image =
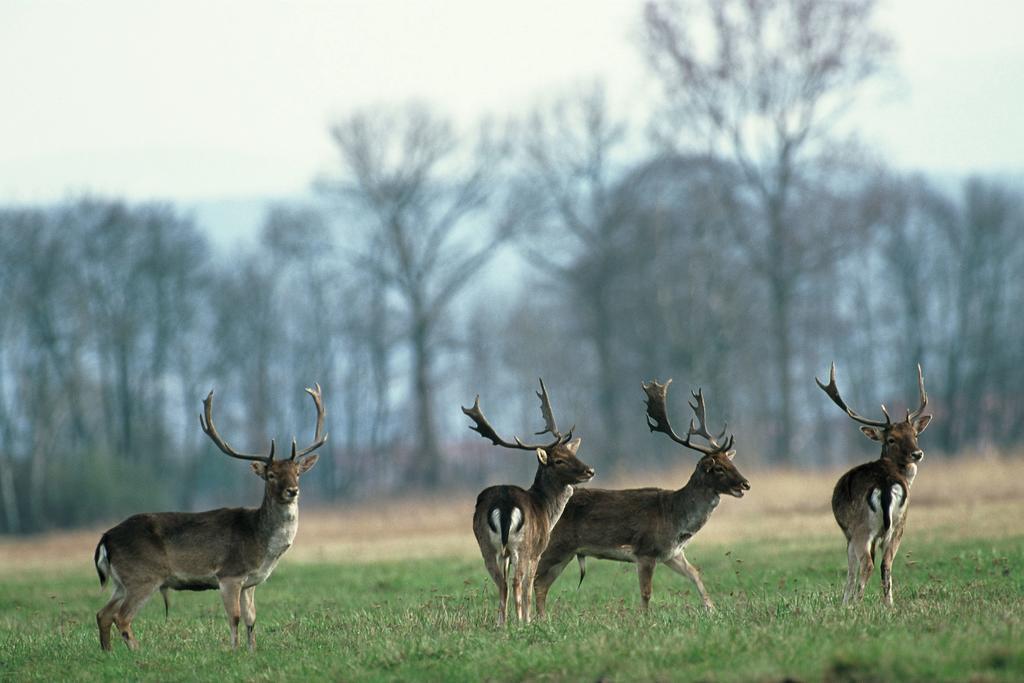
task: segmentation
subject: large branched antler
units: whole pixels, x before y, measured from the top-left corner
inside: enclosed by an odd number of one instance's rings
[[[910,422],[920,417],[927,405],[928,399],[924,385],[923,372],[920,364],[917,365],[918,375],[919,401],[919,406],[915,411],[911,412],[908,407],[906,421]]]
[[[885,416],[885,422],[865,418],[851,409],[842,398],[837,387],[835,363],[833,361],[830,368],[830,374],[828,386],[824,384],[815,376],[815,380],[817,384],[849,417],[862,424],[873,427],[886,428],[891,426],[891,421],[888,411],[883,403],[880,408]]]
[[[642,383],[642,387],[647,397],[647,422],[650,430],[664,433],[674,441],[691,449],[706,454],[728,452],[734,444],[734,437],[730,435],[721,445],[717,442],[727,433],[727,423],[720,434],[714,435],[708,431],[706,423],[706,408],[701,388],[691,394],[697,403],[689,402],[699,424],[696,426],[691,418],[686,438],[679,437],[672,427],[667,414],[667,391],[673,379],[668,379],[664,385],[654,380],[648,383]],[[700,436],[707,440],[710,446],[704,446],[691,440],[691,436]]]
[[[268,464],[273,461],[275,452],[275,441],[271,439],[269,454],[265,456],[250,454],[239,453],[229,446],[219,434],[214,424],[212,414],[212,406],[214,393],[212,389],[203,401],[204,413],[200,415],[200,424],[202,429],[220,450],[231,457],[244,460],[264,462]]]
[[[319,383],[315,383],[314,388],[306,387],[305,390],[313,398],[317,412],[316,424],[313,443],[296,453],[296,442],[293,437],[290,460],[294,460],[298,457],[304,456],[321,447],[326,442],[328,434],[323,433],[323,425],[325,417],[325,411],[322,399],[322,392]]]
[[[269,454],[265,456],[241,453],[230,447],[220,435],[215,426],[212,415],[213,393],[212,389],[203,403],[205,411],[200,416],[200,424],[202,429],[220,450],[231,457],[244,460],[263,462],[269,464],[274,460],[275,450],[275,442],[272,438]],[[327,434],[322,432],[325,414],[320,384],[316,383],[314,388],[305,389],[313,398],[317,411],[316,425],[313,443],[299,451],[295,439],[292,440],[291,459],[309,454],[324,444],[327,439]]]
[[[550,444],[526,444],[516,435],[512,443],[501,438],[487,420],[480,407],[480,398],[477,394],[472,408],[461,407],[462,412],[472,419],[474,423],[468,427],[493,443],[492,444],[507,448],[533,451],[539,448],[547,451],[572,439],[572,433],[574,428],[564,435],[558,430],[545,385],[540,379],[541,391],[536,394],[541,399],[541,410],[545,423],[545,428],[535,434],[551,433],[556,439]]]

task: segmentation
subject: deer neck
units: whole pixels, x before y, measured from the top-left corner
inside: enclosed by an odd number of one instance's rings
[[[909,488],[912,485],[917,473],[918,467],[916,463],[909,463],[902,466],[897,464],[890,459],[886,457],[884,451],[880,459],[883,462],[888,463],[890,467],[900,474],[905,480]]]
[[[286,504],[281,502],[268,491],[265,491],[263,501],[258,511],[258,522],[261,536],[271,545],[282,545],[286,547],[291,544],[297,530],[298,520],[298,500]]]
[[[686,485],[672,494],[673,512],[680,524],[689,527],[693,527],[693,533],[703,526],[720,501],[720,494],[706,481],[699,470],[694,471]]]
[[[548,527],[549,531],[555,526],[574,491],[573,486],[556,481],[553,475],[548,473],[551,468],[539,466],[530,492],[540,504],[548,520]]]

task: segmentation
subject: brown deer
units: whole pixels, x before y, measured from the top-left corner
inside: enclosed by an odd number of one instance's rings
[[[323,427],[325,413],[320,386],[306,389],[315,402],[317,413],[314,441],[299,451],[293,438],[290,459],[274,460],[275,444],[272,439],[268,456],[235,452],[218,434],[212,418],[213,391],[204,400],[204,414],[200,416],[201,427],[218,448],[231,457],[250,461],[254,473],[265,481],[263,504],[258,508],[224,508],[198,513],[165,512],[134,515],[103,534],[93,555],[101,586],[111,580],[114,590],[108,603],[96,615],[102,650],[111,651],[110,626],[115,623],[129,649],[135,650],[138,645],[131,628],[132,619],[157,589],[166,597],[167,590],[219,590],[229,619],[232,649],[238,646],[238,624],[244,616],[250,650],[255,650],[255,588],[268,578],[296,535],[298,520],[299,477],[313,466],[319,456],[311,453],[327,442]]]
[[[558,430],[545,386],[541,379],[540,399],[545,428],[536,434],[550,433],[554,438],[552,442],[541,445],[526,445],[516,436],[513,443],[503,440],[488,423],[480,408],[478,395],[471,409],[461,408],[473,421],[472,429],[498,446],[536,452],[538,466],[533,484],[528,490],[510,484],[485,488],[478,496],[473,517],[473,527],[485,564],[499,591],[498,626],[505,624],[508,598],[508,575],[512,575],[513,598],[518,618],[524,622],[530,622],[530,605],[533,581],[539,559],[548,542],[551,531],[574,492],[574,485],[590,481],[596,472],[576,456],[582,439],[572,439],[572,429],[565,435]]]
[[[828,386],[815,378],[816,383],[848,416],[862,425],[860,429],[870,439],[882,444],[880,459],[854,467],[838,480],[832,495],[832,508],[836,521],[845,534],[848,545],[848,576],[842,604],[863,598],[865,586],[873,570],[876,548],[881,550],[881,576],[884,604],[892,607],[892,565],[902,539],[909,502],[910,488],[916,476],[918,464],[925,456],[918,444],[918,435],[926,429],[933,416],[922,414],[928,402],[921,366],[917,365],[920,406],[912,412],[908,409],[904,420],[893,424],[885,405],[881,406],[885,421],[866,419],[852,410],[841,397],[836,384],[835,366],[832,362]]]
[[[653,488],[610,490],[589,488],[578,491],[568,503],[541,558],[535,582],[538,617],[545,616],[547,594],[551,586],[574,556],[579,560],[581,585],[585,574],[585,557],[591,557],[637,563],[642,608],[647,610],[651,597],[654,571],[659,562],[694,582],[706,610],[714,608],[696,568],[684,556],[686,546],[707,521],[719,502],[720,495],[726,494],[739,498],[751,487],[732,462],[734,440],[732,436],[720,444],[725,434],[713,435],[707,430],[705,401],[701,390],[692,394],[696,402],[690,404],[699,423],[696,427],[692,420],[686,438],[680,438],[671,427],[665,408],[670,378],[664,385],[655,381],[641,385],[647,396],[647,419],[650,430],[663,432],[676,442],[702,454],[687,484],[676,491]],[[708,447],[692,441],[692,436],[700,436],[708,442]]]

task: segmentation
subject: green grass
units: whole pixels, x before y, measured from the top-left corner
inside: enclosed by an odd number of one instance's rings
[[[688,582],[663,567],[657,570],[651,611],[641,615],[634,566],[591,560],[583,589],[575,592],[575,565],[556,583],[549,600],[550,620],[501,630],[495,627],[496,593],[479,560],[444,560],[353,566],[284,564],[257,593],[259,647],[255,655],[227,648],[228,628],[217,593],[174,593],[170,618],[165,620],[159,595],[141,613],[133,626],[142,648],[131,653],[117,640],[112,655],[100,652],[93,613],[106,601],[86,557],[82,571],[73,575],[20,574],[0,577],[0,680],[298,680],[308,678],[336,680],[779,680],[783,679],[843,681],[930,680],[1024,680],[1024,537],[949,543],[906,541],[895,568],[896,609],[882,608],[876,572],[864,604],[846,609],[836,603],[845,574],[845,554],[838,539],[820,539],[809,545],[750,544],[728,550],[694,545],[689,556],[701,568],[718,610],[705,615]]]

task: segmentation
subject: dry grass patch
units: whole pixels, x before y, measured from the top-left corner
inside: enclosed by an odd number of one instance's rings
[[[476,491],[415,498],[390,499],[382,502],[349,504],[328,508],[303,508],[298,538],[286,561],[352,563],[447,557],[476,557],[478,551],[470,529]],[[922,538],[999,538],[1024,533],[1024,459],[995,457],[949,460],[932,457],[925,460],[915,483],[907,534]],[[830,511],[831,490],[841,471],[786,471],[747,472],[753,488],[743,499],[724,498],[707,527],[695,541],[695,546],[720,546],[768,538],[789,541],[810,537],[841,541]],[[33,537],[0,539],[0,572],[53,568],[58,570],[89,565],[100,529],[53,533]],[[692,463],[678,468],[601,482],[608,487],[646,486],[677,487],[691,475]]]

